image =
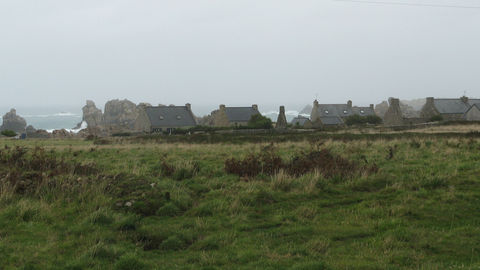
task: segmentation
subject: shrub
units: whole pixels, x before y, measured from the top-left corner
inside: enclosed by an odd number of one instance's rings
[[[138,270],[147,269],[146,265],[137,259],[135,255],[133,254],[128,254],[121,257],[120,258],[115,264],[115,269],[120,270]]]
[[[174,204],[170,202],[166,204],[162,207],[156,212],[156,215],[161,216],[168,216],[172,217],[177,215],[180,213],[180,209]]]
[[[443,121],[443,116],[439,114],[440,115],[435,115],[430,118],[429,121],[430,122],[436,122]]]
[[[175,236],[171,236],[167,239],[161,243],[160,248],[164,250],[180,250],[185,248],[186,247],[186,243],[181,239],[178,236],[174,235]]]
[[[257,154],[250,154],[242,160],[232,158],[225,160],[225,172],[235,174],[244,177],[254,177],[263,174],[271,176],[276,174],[283,169],[288,175],[297,177],[317,170],[325,177],[330,178],[337,176],[342,177],[351,176],[358,172],[375,173],[379,170],[375,164],[371,165],[360,166],[341,157],[333,155],[330,151],[326,149],[320,150],[312,150],[309,152],[302,152],[294,156],[289,162],[285,162],[272,150],[267,150]]]
[[[15,131],[9,130],[4,130],[0,133],[3,135],[7,137],[13,137],[17,135]]]
[[[353,115],[349,116],[345,119],[345,123],[350,126],[353,125],[359,125],[370,124],[377,125],[382,123],[382,119],[376,115],[363,116],[357,115]]]
[[[171,177],[175,180],[182,180],[191,178],[195,176],[200,170],[199,164],[195,161],[183,160],[172,164],[168,163],[165,159],[160,162],[159,168],[160,172],[159,174],[166,177]]]
[[[271,119],[260,114],[255,114],[254,116],[253,114],[247,124],[248,128],[255,129],[272,129],[273,127],[273,125]]]

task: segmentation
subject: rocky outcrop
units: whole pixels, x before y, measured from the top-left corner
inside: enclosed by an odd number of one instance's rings
[[[1,127],[0,126],[0,130],[10,130],[14,131],[18,133],[22,133],[25,132],[26,127],[27,123],[26,123],[25,119],[17,115],[15,109],[11,109],[10,112],[6,113],[3,117],[3,123]]]
[[[51,137],[56,138],[70,138],[75,136],[75,134],[64,129],[59,129],[61,130],[53,130]]]
[[[99,128],[103,127],[104,124],[102,111],[96,107],[95,103],[91,100],[87,100],[86,104],[82,109],[83,113],[83,117],[82,121],[86,122],[88,126],[88,128]]]
[[[45,130],[41,129],[39,129],[34,131],[31,129],[29,130],[28,126],[27,128],[27,138],[50,138],[51,136],[52,135]]]
[[[298,113],[301,115],[310,115],[311,112],[313,108],[312,105],[307,105]]]
[[[118,99],[109,101],[105,104],[104,116],[103,114],[104,124],[106,129],[113,132],[118,131],[133,130],[136,120],[139,115],[139,111],[137,108],[136,104],[126,99],[124,100],[119,100]]]

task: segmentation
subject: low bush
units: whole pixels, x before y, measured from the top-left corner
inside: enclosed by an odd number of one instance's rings
[[[253,129],[271,129],[273,128],[273,124],[270,118],[264,116],[260,114],[255,114],[254,116],[253,114],[248,122],[247,127]]]
[[[443,116],[439,114],[440,115],[435,115],[430,118],[429,121],[430,122],[438,122],[443,121]]]
[[[15,131],[9,130],[3,130],[1,133],[1,135],[3,135],[7,137],[15,137],[17,135]]]
[[[348,126],[355,125],[361,125],[368,124],[377,125],[382,123],[382,119],[376,115],[361,116],[356,114],[348,117],[345,120],[346,125],[350,125]]]
[[[284,162],[274,150],[264,151],[258,154],[249,154],[243,159],[230,158],[225,161],[225,172],[245,177],[255,177],[261,173],[270,176],[277,174],[280,170],[284,170],[286,174],[297,177],[315,171],[317,171],[327,178],[330,178],[335,176],[346,177],[362,172],[371,173],[375,173],[379,170],[375,164],[368,166],[369,165],[360,166],[339,156],[335,156],[327,149],[313,150],[307,152],[301,152],[297,154],[288,162]]]

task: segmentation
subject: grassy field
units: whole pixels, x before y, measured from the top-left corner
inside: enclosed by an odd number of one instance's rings
[[[110,138],[103,141],[67,140],[0,140],[0,269],[480,269],[480,139],[477,132],[463,134],[400,134],[386,135],[364,134],[350,135],[340,134],[327,136],[320,134],[270,137],[266,135],[243,140],[241,136],[201,137]],[[263,161],[261,171],[249,176],[226,173],[225,161],[234,158],[239,165],[247,157],[264,156],[266,152],[278,157],[287,165],[269,174]],[[329,168],[329,173],[320,165],[298,175],[290,173],[289,166],[322,150],[333,158],[335,164],[343,162],[349,166]]]

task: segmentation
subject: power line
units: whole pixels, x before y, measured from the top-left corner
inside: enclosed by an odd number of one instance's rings
[[[333,1],[342,2],[348,2],[359,3],[377,5],[394,5],[409,6],[426,7],[447,8],[452,8],[471,9],[480,9],[480,6],[473,6],[453,5],[430,4],[412,3],[391,2],[387,1],[380,1],[360,0],[335,0]]]

